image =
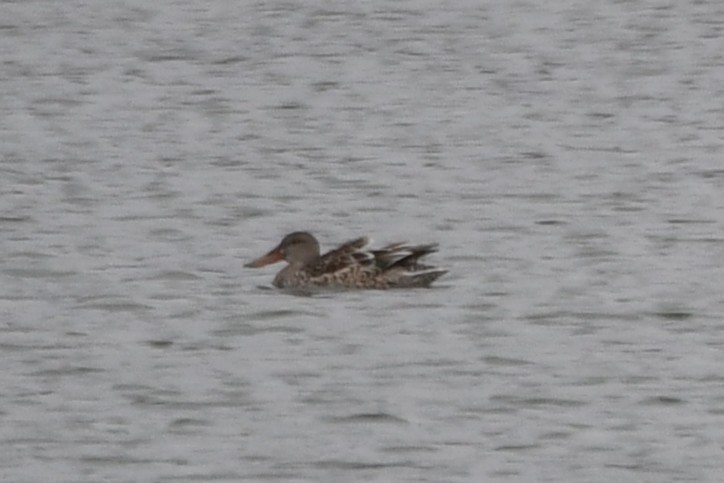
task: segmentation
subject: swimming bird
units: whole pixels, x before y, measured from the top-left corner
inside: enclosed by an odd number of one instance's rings
[[[297,288],[318,287],[360,289],[380,289],[426,287],[449,270],[421,264],[419,259],[437,250],[438,244],[409,245],[405,243],[396,243],[374,250],[368,249],[369,240],[366,236],[351,240],[320,256],[320,245],[316,238],[308,232],[298,231],[286,235],[279,244],[265,255],[244,265],[253,268],[261,267],[284,260],[289,264],[274,277],[273,285],[278,288]]]

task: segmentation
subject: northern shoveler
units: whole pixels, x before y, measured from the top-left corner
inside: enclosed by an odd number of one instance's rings
[[[404,243],[397,243],[375,250],[365,249],[369,242],[368,237],[361,237],[347,242],[321,256],[319,242],[308,232],[295,232],[285,236],[279,244],[265,255],[245,265],[247,267],[257,268],[283,260],[289,264],[277,274],[273,282],[274,287],[283,288],[328,287],[333,288],[379,289],[398,288],[426,287],[449,270],[420,264],[419,259],[437,250],[437,244],[431,244],[411,246]]]

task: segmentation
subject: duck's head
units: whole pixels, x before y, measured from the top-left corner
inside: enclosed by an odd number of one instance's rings
[[[319,243],[314,236],[307,232],[296,232],[286,235],[280,243],[265,255],[246,264],[245,267],[257,268],[283,260],[293,265],[303,265],[319,257],[320,253]]]

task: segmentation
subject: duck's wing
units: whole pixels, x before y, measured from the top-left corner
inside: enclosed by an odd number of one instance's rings
[[[337,248],[326,253],[310,264],[305,269],[311,277],[319,277],[328,274],[341,271],[355,265],[372,265],[375,259],[373,253],[363,250],[370,243],[367,236],[348,241]]]
[[[374,251],[376,265],[380,271],[376,278],[384,280],[386,287],[427,287],[438,278],[449,271],[446,269],[422,264],[419,260],[429,254],[436,252],[438,248],[437,244],[410,245],[403,243],[397,243]]]
[[[387,270],[395,268],[401,268],[414,269],[419,267],[419,259],[431,253],[437,252],[438,244],[410,245],[404,243],[396,243],[371,252],[374,256],[376,265],[383,270]]]

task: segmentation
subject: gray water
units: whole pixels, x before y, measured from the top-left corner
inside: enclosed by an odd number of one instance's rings
[[[26,0],[0,4],[0,355],[0,480],[10,482],[466,482],[499,481],[603,482],[720,481],[724,466],[724,158],[724,5],[719,1],[361,1],[247,2]],[[366,233],[380,244],[403,240],[441,243],[431,261],[451,269],[432,289],[292,296],[270,289],[275,267],[249,271],[242,264],[270,249],[286,233],[300,228],[315,232],[325,248]]]

